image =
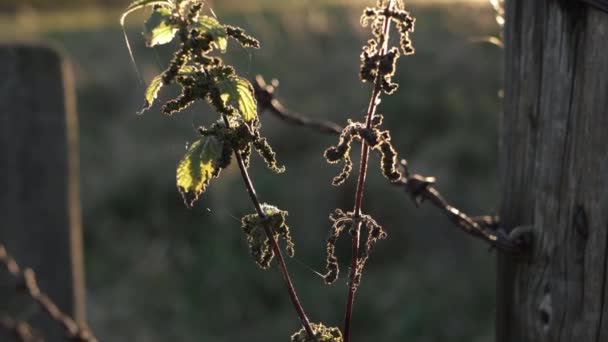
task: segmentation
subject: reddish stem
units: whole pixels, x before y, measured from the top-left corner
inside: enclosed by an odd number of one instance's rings
[[[294,308],[304,328],[309,336],[314,336],[314,332],[312,328],[309,320],[300,301],[290,276],[281,250],[269,226],[264,226],[265,232],[271,244],[271,246],[276,256],[280,272]],[[237,150],[233,150],[247,191],[256,211],[261,218],[265,218],[267,216],[263,210],[252,181],[241,155]],[[229,126],[229,122],[226,116],[224,114],[223,119],[227,126]]]
[[[356,275],[356,271],[358,260],[360,241],[360,231],[361,225],[360,222],[352,235],[349,289],[346,306],[344,326],[344,342],[350,342],[350,335],[352,316],[352,311],[355,297],[356,287],[354,283]],[[369,145],[363,140],[360,166],[355,197],[354,214],[356,219],[362,216],[362,205],[369,158]],[[381,87],[382,75],[378,74],[368,108],[366,119],[366,128],[371,129],[373,117],[376,113],[381,93]],[[388,50],[388,45],[391,23],[391,19],[386,16],[383,25],[383,34],[381,37],[379,56],[384,56]],[[389,0],[388,8],[389,12],[394,7],[394,0]]]

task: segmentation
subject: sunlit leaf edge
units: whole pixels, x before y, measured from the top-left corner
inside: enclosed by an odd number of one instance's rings
[[[151,108],[158,95],[159,92],[163,85],[163,78],[161,73],[155,77],[150,83],[145,92],[145,101],[142,110],[137,114],[141,115]]]
[[[225,52],[227,50],[228,42],[228,37],[225,28],[216,18],[209,16],[201,16],[197,23],[198,28],[203,32],[210,34],[213,39],[213,43],[221,52]]]
[[[239,112],[240,114],[246,122],[253,122],[257,117],[257,102],[255,98],[253,87],[249,81],[240,77],[232,76],[223,81],[220,82],[219,86],[222,100],[226,102],[237,102]]]
[[[223,144],[216,136],[207,136],[201,138],[192,144],[178,165],[176,178],[177,186],[186,206],[192,207],[206,189],[212,179],[218,177],[221,170],[219,167],[219,158],[221,157]]]
[[[128,15],[135,11],[143,8],[148,6],[161,5],[166,6],[170,8],[174,8],[174,5],[172,1],[162,0],[139,0],[131,3],[123,13],[120,19],[120,24],[124,27],[125,20]]]
[[[149,47],[166,44],[172,41],[178,31],[178,25],[170,23],[171,14],[171,10],[166,8],[161,8],[154,11],[144,25],[144,37],[146,46]]]

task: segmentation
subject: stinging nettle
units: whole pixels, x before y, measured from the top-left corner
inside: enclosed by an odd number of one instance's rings
[[[188,109],[197,101],[207,102],[218,116],[209,127],[201,127],[197,130],[199,137],[190,146],[178,165],[176,180],[178,189],[187,207],[193,207],[212,180],[220,176],[221,171],[231,165],[233,153],[239,165],[245,186],[256,209],[256,213],[245,215],[240,222],[252,257],[258,266],[267,270],[275,259],[303,328],[291,336],[291,342],[336,342],[349,341],[350,332],[348,328],[350,316],[348,311],[344,330],[309,321],[298,299],[279,246],[282,240],[287,256],[294,257],[295,247],[287,222],[288,213],[272,205],[260,203],[248,173],[251,153],[255,149],[272,172],[281,173],[286,169],[279,165],[275,153],[266,138],[262,136],[254,89],[249,81],[239,76],[235,68],[224,63],[222,56],[228,49],[230,39],[245,48],[260,48],[260,43],[241,28],[220,23],[214,14],[205,15],[203,2],[199,0],[137,0],[130,5],[121,18],[121,25],[129,14],[144,7],[152,8],[152,13],[145,23],[143,35],[146,46],[152,47],[177,41],[178,45],[166,69],[151,80],[145,92],[145,99],[141,114],[151,109],[163,87],[175,84],[181,86],[181,93],[175,98],[164,102],[161,112],[169,117]],[[380,171],[390,182],[397,183],[403,180],[406,169],[398,164],[396,151],[392,144],[390,131],[382,128],[384,116],[375,112],[382,94],[391,95],[399,88],[393,80],[399,58],[415,53],[409,35],[413,32],[415,20],[405,9],[401,0],[379,0],[376,7],[365,9],[361,19],[361,25],[371,27],[372,37],[362,49],[360,73],[361,81],[375,85],[366,122],[355,122],[349,119],[340,136],[337,144],[326,149],[324,156],[329,163],[344,163],[343,171],[331,181],[336,186],[343,184],[353,171],[352,142],[359,142],[365,147],[365,156],[370,149],[380,155]],[[359,286],[364,268],[377,241],[387,238],[387,232],[369,215],[362,213],[360,206],[362,195],[359,191],[366,179],[360,173],[355,209],[348,212],[338,209],[329,217],[333,223],[326,244],[326,273],[323,280],[328,284],[335,282],[340,274],[336,250],[337,239],[346,230],[358,242],[361,230],[366,229],[367,239],[364,245],[354,250],[350,273],[349,290],[352,295]],[[387,44],[392,23],[399,33],[399,45],[391,47]],[[366,170],[368,161],[366,156],[361,162]],[[128,38],[127,46],[133,60]]]
[[[399,57],[413,54],[414,50],[409,35],[413,32],[415,20],[404,8],[402,0],[379,0],[375,8],[370,7],[365,9],[361,18],[362,27],[371,27],[372,37],[362,49],[360,75],[362,82],[373,84],[374,88],[368,113],[364,122],[355,122],[349,119],[340,136],[337,144],[326,149],[324,155],[328,163],[335,164],[343,161],[344,165],[342,172],[331,181],[336,186],[343,184],[349,177],[353,169],[353,162],[351,156],[353,141],[359,142],[364,145],[364,150],[355,201],[355,210],[347,212],[337,208],[330,216],[332,224],[327,241],[326,273],[324,279],[326,283],[331,284],[337,280],[339,273],[339,266],[336,254],[336,241],[343,231],[347,230],[353,238],[353,258],[351,262],[349,282],[351,293],[355,292],[360,283],[363,270],[369,258],[371,250],[377,241],[387,237],[385,230],[370,215],[362,214],[361,203],[363,185],[367,168],[369,150],[376,151],[380,156],[380,171],[392,184],[403,181],[402,167],[398,163],[397,153],[391,141],[390,131],[382,128],[384,116],[376,113],[381,94],[392,95],[398,88],[398,84],[393,81]],[[399,46],[389,47],[389,37],[391,22],[395,24],[400,37]],[[362,227],[367,231],[367,240],[364,246],[359,247],[359,238]],[[351,314],[347,311],[347,320]]]
[[[246,48],[259,48],[260,44],[256,39],[250,36],[241,28],[220,23],[214,16],[203,14],[204,2],[189,0],[167,0],[163,1],[141,0],[131,4],[121,19],[122,24],[128,14],[136,10],[146,7],[152,7],[152,13],[145,24],[143,36],[148,47],[167,44],[177,39],[179,45],[172,57],[166,70],[152,80],[146,90],[142,114],[152,107],[161,89],[165,86],[177,84],[181,87],[181,93],[177,98],[167,101],[162,107],[162,114],[174,115],[188,108],[197,100],[202,100],[211,105],[220,116],[219,120],[208,129],[203,127],[199,128],[200,138],[192,143],[177,168],[177,187],[188,207],[192,207],[213,179],[219,177],[221,170],[229,165],[232,152],[239,153],[248,167],[251,151],[255,149],[273,172],[280,173],[284,171],[284,167],[278,165],[275,153],[266,139],[260,133],[261,124],[257,115],[257,104],[252,86],[249,81],[237,75],[236,71],[232,66],[224,64],[220,54],[227,52],[229,38]]]
[[[151,109],[161,89],[165,86],[176,84],[181,86],[181,93],[177,98],[167,101],[162,107],[162,114],[174,115],[185,110],[198,100],[208,103],[220,117],[211,126],[198,128],[199,139],[190,144],[186,153],[177,166],[176,179],[177,187],[187,207],[192,207],[207,188],[212,180],[220,176],[221,171],[231,164],[233,152],[246,170],[249,166],[251,153],[255,149],[272,172],[283,173],[285,168],[279,165],[275,153],[265,137],[261,136],[261,125],[257,113],[257,104],[253,88],[249,81],[237,75],[235,68],[224,63],[220,55],[227,51],[229,38],[246,48],[260,48],[260,43],[241,28],[220,23],[214,15],[204,15],[204,2],[192,0],[141,0],[131,3],[120,20],[123,25],[126,17],[135,10],[151,6],[152,12],[144,27],[143,36],[148,47],[167,44],[177,39],[179,44],[165,71],[153,78],[145,92],[145,101],[141,114]],[[261,212],[242,217],[242,226],[253,258],[260,267],[268,268],[276,253],[271,242],[280,238],[285,239],[287,255],[294,256],[295,248],[286,221],[287,213],[271,205],[259,204]]]

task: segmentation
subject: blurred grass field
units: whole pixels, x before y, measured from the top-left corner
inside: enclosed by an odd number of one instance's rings
[[[211,110],[203,104],[177,117],[162,117],[157,108],[141,117],[134,114],[143,102],[143,89],[130,62],[118,21],[119,10],[97,8],[74,11],[27,11],[0,16],[0,39],[39,41],[61,47],[72,61],[77,81],[80,119],[81,167],[90,323],[101,341],[285,341],[299,327],[276,270],[260,271],[250,258],[237,219],[252,210],[236,169],[227,169],[192,211],[185,208],[175,188],[175,166],[195,134],[194,128],[214,120]],[[498,207],[496,158],[502,54],[496,47],[470,42],[473,37],[497,34],[492,8],[484,3],[453,2],[426,4],[418,2],[408,7],[417,19],[416,31],[412,36],[417,53],[401,61],[396,79],[402,85],[396,95],[385,99],[380,109],[402,157],[408,159],[413,171],[438,177],[438,187],[450,201],[472,215],[491,213]],[[355,308],[354,331],[355,341],[462,342],[492,342],[494,310],[494,258],[485,245],[458,232],[441,213],[424,204],[418,210],[404,194],[390,186],[376,171],[377,157],[372,165],[364,208],[388,229],[389,238],[377,245],[364,275]],[[249,79],[259,74],[280,80],[278,95],[289,108],[313,117],[343,122],[349,117],[360,117],[365,111],[371,88],[358,80],[358,55],[369,33],[358,25],[361,11],[370,2],[318,1],[277,3],[268,1],[240,3],[216,1],[215,11],[223,22],[242,26],[261,40],[262,50],[246,51],[233,45],[227,58]],[[323,272],[329,213],[335,208],[351,209],[355,181],[334,189],[329,182],[340,168],[325,164],[321,152],[336,139],[262,115],[263,129],[289,171],[280,177],[269,173],[258,158],[253,160],[252,173],[262,199],[290,212],[289,220],[296,245],[296,258],[288,262],[301,298],[312,320],[341,325],[346,287],[344,279],[328,288],[313,271]],[[139,35],[141,18],[133,17],[128,28],[137,64],[146,82],[163,70],[170,55],[170,47],[146,51]],[[347,238],[339,245],[344,275],[349,253]]]

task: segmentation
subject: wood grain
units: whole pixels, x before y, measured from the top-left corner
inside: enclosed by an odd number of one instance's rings
[[[608,0],[581,0],[579,1],[585,2],[595,7],[604,11],[608,12]]]
[[[608,305],[606,298],[608,289],[608,14],[580,3],[550,0],[512,0],[506,2],[506,26],[505,30],[506,64],[505,108],[501,126],[501,175],[503,198],[501,217],[506,228],[530,225],[536,230],[533,249],[529,258],[518,260],[501,254],[498,261],[497,342],[594,342],[608,341]]]

